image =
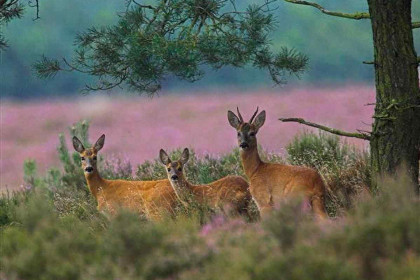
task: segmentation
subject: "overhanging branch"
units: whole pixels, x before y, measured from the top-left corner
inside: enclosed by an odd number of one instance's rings
[[[371,65],[376,63],[373,61],[363,61],[363,64],[371,64]]]
[[[412,29],[420,28],[420,22],[412,22]]]
[[[377,64],[373,61],[363,61],[363,64],[368,64],[373,65]],[[417,57],[415,62],[412,64],[420,64],[420,57]]]
[[[244,11],[238,11],[233,0],[172,1],[168,0],[148,1],[153,4],[145,4],[140,0],[126,0],[126,12],[122,14],[119,21],[115,24],[107,27],[98,28],[92,27],[76,36],[74,56],[70,61],[44,58],[32,65],[39,77],[44,78],[54,77],[58,71],[73,71],[85,73],[98,79],[98,86],[86,86],[86,90],[106,90],[123,85],[139,92],[154,93],[160,89],[163,80],[169,75],[191,82],[201,79],[204,74],[202,64],[217,69],[229,65],[236,67],[244,67],[248,65],[268,71],[276,84],[283,83],[285,75],[299,75],[305,68],[307,64],[306,56],[296,51],[284,48],[276,52],[271,51],[271,41],[268,34],[274,26],[274,18],[271,12],[276,8],[270,6],[277,0],[263,0],[260,5],[249,5]],[[37,4],[38,0],[29,0]],[[223,51],[229,48],[229,52]]]
[[[311,2],[299,0],[283,0],[290,3],[303,5],[310,6],[314,7],[321,11],[322,13],[333,16],[345,18],[358,20],[363,19],[369,19],[370,17],[369,13],[364,12],[356,13],[348,13],[336,12],[327,10],[319,4]]]
[[[328,132],[334,134],[342,136],[356,138],[365,140],[369,140],[371,139],[370,135],[369,135],[365,133],[354,133],[342,131],[337,129],[331,128],[321,125],[306,121],[304,119],[300,118],[279,118],[280,121],[285,122],[296,122],[302,124],[320,129]]]
[[[31,7],[35,7],[36,9],[36,17],[32,20],[36,21],[34,20],[40,19],[39,12],[39,0],[35,0],[33,3],[32,0],[30,0],[28,3],[29,6]]]

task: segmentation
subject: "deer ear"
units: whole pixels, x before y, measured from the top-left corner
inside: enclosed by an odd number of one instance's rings
[[[73,146],[74,148],[77,152],[82,153],[85,149],[81,141],[80,141],[75,135],[72,139]]]
[[[182,153],[180,161],[183,163],[181,164],[185,164],[188,161],[189,157],[189,152],[188,148],[186,148],[182,151],[184,152]]]
[[[97,141],[94,146],[94,148],[97,152],[101,150],[103,148],[105,139],[105,135],[103,135],[105,134],[101,135],[99,139]]]
[[[266,118],[266,113],[264,109],[263,111],[259,113],[253,122],[253,124],[257,129],[258,130],[262,127],[264,123]]]
[[[171,163],[171,161],[167,153],[162,149],[160,149],[159,156],[161,163],[166,166],[167,165],[170,163]]]
[[[241,123],[239,119],[233,112],[229,110],[227,115],[229,123],[230,123],[230,125],[236,129],[238,128]]]

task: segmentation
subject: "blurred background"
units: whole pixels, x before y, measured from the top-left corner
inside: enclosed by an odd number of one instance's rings
[[[280,117],[302,117],[344,130],[369,129],[373,107],[364,105],[374,101],[374,85],[373,67],[361,63],[373,59],[372,35],[369,21],[346,20],[321,14],[317,9],[277,1],[278,9],[274,11],[277,23],[272,33],[273,49],[278,50],[283,46],[293,48],[309,56],[309,67],[300,79],[291,77],[285,86],[275,87],[267,72],[250,67],[243,69],[226,67],[219,70],[205,69],[206,74],[202,80],[192,83],[181,81],[174,77],[168,77],[158,95],[152,99],[125,92],[101,92],[82,95],[79,91],[87,83],[92,82],[91,77],[76,73],[59,73],[53,80],[40,80],[34,75],[31,65],[43,55],[50,57],[72,57],[74,36],[92,26],[101,27],[117,22],[119,13],[125,10],[125,1],[97,0],[86,1],[78,0],[57,0],[40,2],[40,19],[34,21],[35,10],[27,7],[22,19],[17,19],[2,28],[10,47],[0,53],[1,133],[1,188],[16,188],[22,181],[22,167],[24,159],[33,158],[39,163],[41,173],[47,166],[58,162],[56,151],[59,132],[68,133],[68,128],[77,121],[87,119],[91,124],[91,142],[104,132],[107,136],[104,154],[122,154],[135,164],[156,157],[160,148],[173,149],[186,146],[194,148],[198,153],[225,153],[235,147],[235,133],[226,120],[226,111],[239,106],[246,117],[250,117],[257,105],[267,110],[268,120],[259,137],[260,144],[269,151],[281,153],[284,146],[304,127],[294,124],[282,124],[276,120]],[[366,0],[340,1],[320,0],[316,2],[332,10],[351,12],[367,10]],[[413,1],[413,15],[420,15],[420,1]],[[237,1],[238,9],[260,1]],[[414,31],[416,48],[420,51],[420,40],[419,31]],[[354,144],[362,148],[366,145],[362,140]]]
[[[13,21],[7,26],[3,27],[5,35],[11,47],[2,53],[0,69],[2,76],[1,90],[3,95],[15,99],[57,97],[77,95],[79,90],[89,81],[89,77],[75,73],[60,73],[55,79],[48,81],[39,80],[32,74],[31,65],[44,54],[50,57],[71,57],[75,35],[93,26],[105,26],[118,22],[118,12],[125,12],[125,1],[95,0],[90,1],[70,0],[41,1],[41,19],[34,21],[35,9],[27,8],[23,19]],[[310,60],[310,67],[300,80],[292,78],[289,82],[289,86],[342,86],[355,83],[373,85],[373,67],[361,63],[373,58],[372,36],[369,20],[350,20],[324,15],[314,8],[290,4],[279,0],[276,4],[279,8],[273,13],[277,18],[277,27],[272,33],[273,49],[278,50],[283,46],[294,48],[306,54]],[[196,94],[204,93],[210,89],[235,88],[240,90],[271,89],[273,84],[266,72],[250,68],[234,69],[226,67],[216,71],[207,69],[205,78],[195,83],[181,82],[175,78],[168,78],[164,86],[165,90],[187,91]],[[317,2],[331,10],[337,10],[351,12],[367,10],[366,0],[340,1],[321,0]],[[238,9],[244,9],[249,4],[262,2],[257,0],[237,1]],[[420,1],[413,1],[413,15],[420,14]],[[420,36],[415,37],[416,46],[420,48]],[[275,88],[281,91],[289,90]]]

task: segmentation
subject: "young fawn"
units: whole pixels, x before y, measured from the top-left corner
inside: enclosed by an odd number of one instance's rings
[[[290,165],[263,162],[258,153],[257,140],[256,135],[265,122],[266,114],[264,110],[255,118],[258,112],[258,108],[248,123],[244,121],[237,107],[238,117],[232,111],[228,110],[228,118],[230,125],[237,130],[237,138],[240,149],[241,161],[246,175],[250,182],[250,191],[257,205],[262,217],[267,216],[272,210],[275,205],[280,203],[285,198],[298,195],[302,195],[310,201],[314,214],[318,217],[323,218],[327,217],[324,205],[324,198],[325,186],[321,177],[318,172],[310,168]]]
[[[168,180],[148,181],[109,180],[103,179],[98,172],[97,167],[97,154],[104,147],[105,135],[102,135],[92,148],[85,148],[80,140],[74,136],[72,140],[74,149],[80,154],[81,159],[81,163],[88,186],[92,194],[96,199],[98,204],[97,208],[101,211],[105,210],[114,215],[118,209],[122,207],[146,216],[149,219],[156,220],[167,214],[172,214],[177,202],[175,194]]]
[[[185,163],[189,160],[189,150],[185,148],[180,159],[177,161],[172,162],[167,153],[162,148],[160,151],[160,160],[166,169],[168,177],[175,192],[180,200],[185,203],[185,199],[191,196],[199,203],[206,203],[211,207],[222,210],[222,212],[225,212],[225,207],[231,207],[233,214],[248,215],[249,217],[248,207],[252,197],[249,191],[249,185],[241,176],[228,176],[206,185],[193,185],[186,179],[183,172]]]

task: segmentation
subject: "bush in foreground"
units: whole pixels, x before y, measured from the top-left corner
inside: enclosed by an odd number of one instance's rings
[[[247,223],[240,219],[231,219],[218,215],[202,226],[196,218],[182,216],[156,223],[145,222],[133,213],[123,212],[115,217],[106,219],[100,213],[93,213],[88,220],[74,213],[60,214],[46,190],[31,190],[14,197],[1,199],[2,211],[6,202],[10,220],[1,227],[2,245],[0,264],[2,268],[0,278],[5,279],[230,279],[234,278],[247,279],[414,279],[418,277],[420,261],[420,223],[418,216],[420,209],[418,198],[413,195],[407,180],[403,178],[397,181],[388,181],[381,184],[382,191],[373,198],[358,201],[357,205],[344,217],[323,223],[315,222],[298,201],[293,201],[274,212],[271,218],[260,223]]]

